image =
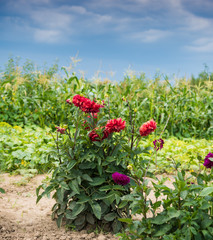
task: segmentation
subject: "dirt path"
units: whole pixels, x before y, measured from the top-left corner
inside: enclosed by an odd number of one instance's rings
[[[46,176],[44,175],[39,175],[33,178],[23,186],[23,177],[19,176],[11,176],[8,174],[0,174],[0,186],[5,189],[6,193],[4,194],[0,194],[0,239],[3,240],[84,240],[82,239],[91,240],[89,239],[98,240],[112,240],[119,239],[114,236],[110,234],[106,235],[102,234],[97,235],[94,233],[87,234],[86,231],[76,232],[72,231],[68,231],[64,228],[58,229],[55,222],[51,220],[51,209],[54,204],[54,199],[42,198],[36,206],[36,196],[35,192],[36,188]]]

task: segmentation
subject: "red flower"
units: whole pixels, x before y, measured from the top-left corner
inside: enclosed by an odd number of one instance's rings
[[[64,128],[63,128],[56,126],[55,128],[58,130],[56,131],[62,133],[60,134],[65,134],[66,129]]]
[[[99,128],[96,128],[89,133],[90,140],[93,141],[101,141],[105,139],[109,136],[109,132],[104,129],[102,133],[100,133],[100,136],[96,131],[96,130],[103,129],[103,127]]]
[[[104,128],[102,140],[107,138],[109,136],[109,132],[105,129]]]
[[[84,97],[83,97],[79,95],[76,95],[74,96],[72,101],[75,106],[80,108],[84,100]]]
[[[100,141],[100,137],[95,130],[93,130],[89,133],[89,137],[91,141]]]
[[[113,132],[119,132],[125,128],[125,123],[127,123],[120,118],[116,119],[114,119],[108,120],[107,125],[106,123],[105,129],[109,134]]]
[[[89,99],[79,95],[75,95],[73,98],[73,103],[75,106],[80,108],[83,112],[90,113],[95,113],[99,112],[99,108],[104,107],[103,105],[98,104],[93,101],[92,101]]]
[[[150,134],[152,132],[154,132],[157,127],[157,124],[156,123],[153,119],[145,123],[140,127],[139,131],[141,136],[146,136]]]
[[[66,102],[71,105],[72,103],[70,99],[67,99]]]
[[[85,130],[89,130],[90,128],[90,127],[87,121],[85,120],[83,124],[81,125],[84,126],[86,125]],[[97,119],[97,113],[91,113],[92,117],[95,119]],[[90,115],[86,116],[89,118],[90,118]]]

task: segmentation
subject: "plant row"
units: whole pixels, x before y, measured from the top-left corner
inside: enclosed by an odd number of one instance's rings
[[[21,128],[20,126],[12,126],[4,122],[0,122],[0,155],[1,163],[0,167],[2,171],[7,171],[11,172],[23,169],[34,169],[38,171],[38,173],[46,172],[57,166],[57,152],[55,149],[55,145],[54,140],[51,134],[56,138],[56,132],[49,128],[44,129],[34,125]],[[204,157],[213,147],[213,141],[204,139],[187,139],[181,140],[173,137],[167,139],[165,142],[164,147],[158,154],[158,166],[157,171],[161,173],[165,172],[168,173],[172,173],[175,165],[177,164],[181,165],[181,169],[188,170],[198,171]],[[147,140],[142,142],[145,147],[152,146],[153,136],[149,136]],[[155,168],[155,164],[150,166]]]
[[[117,118],[125,114],[124,107],[127,99],[132,105],[132,110],[137,114],[136,123],[144,122],[147,119],[154,119],[162,127],[165,121],[169,117],[168,125],[164,136],[175,136],[179,138],[186,137],[202,138],[211,139],[213,135],[213,122],[212,118],[213,108],[213,84],[212,77],[206,72],[200,75],[202,81],[195,84],[194,78],[190,80],[182,79],[177,80],[171,86],[171,82],[168,78],[158,74],[150,81],[143,73],[139,76],[126,76],[122,82],[92,82],[83,78],[79,78],[74,74],[70,74],[67,68],[63,68],[64,77],[57,75],[57,65],[43,72],[36,70],[34,65],[29,63],[22,67],[17,67],[11,58],[7,67],[1,75],[0,82],[0,109],[1,113],[0,117],[0,121],[7,122],[13,126],[36,125],[43,127],[47,126],[53,128],[66,120],[68,125],[68,107],[64,99],[70,98],[76,94],[80,94],[97,101],[103,101],[110,106],[111,118]]]

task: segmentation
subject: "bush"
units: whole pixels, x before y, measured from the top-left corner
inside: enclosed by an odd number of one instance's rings
[[[7,123],[4,122],[0,122],[0,156],[1,160],[0,165],[0,170],[10,172],[22,169],[31,169],[35,170],[39,173],[47,172],[47,171],[56,166],[56,158],[53,147],[54,146],[54,142],[52,138],[49,134],[50,128],[43,129],[37,126],[34,126],[22,128],[19,126],[15,126],[13,127]]]
[[[117,219],[124,216],[129,217],[129,211],[128,204],[121,204],[121,197],[131,192],[128,185],[129,179],[125,180],[125,175],[114,175],[114,179],[117,179],[121,185],[115,184],[112,178],[112,174],[119,172],[124,174],[128,174],[127,166],[129,157],[123,150],[121,145],[125,137],[123,131],[126,123],[120,118],[107,121],[109,116],[107,107],[97,103],[79,95],[75,95],[72,101],[68,99],[66,104],[71,104],[71,116],[72,122],[67,126],[57,126],[57,138],[54,137],[58,153],[59,165],[53,173],[52,178],[48,186],[40,185],[37,190],[37,202],[45,195],[47,195],[54,190],[53,198],[57,201],[52,210],[52,218],[57,220],[57,223],[60,228],[64,220],[68,226],[72,226],[78,230],[85,228],[91,228],[98,227],[108,231],[119,232],[124,225]],[[40,194],[39,193],[42,188],[45,190]],[[101,108],[105,109],[99,113]]]
[[[213,179],[213,168],[209,171],[203,171],[199,173],[194,173],[194,171],[190,177],[186,175],[185,171],[178,171],[174,181],[172,189],[164,185],[165,179],[161,179],[156,182],[156,177],[151,177],[156,202],[148,198],[151,190],[148,179],[145,178],[148,169],[139,169],[133,168],[131,174],[135,180],[136,184],[132,185],[133,190],[130,194],[123,197],[122,200],[131,203],[130,207],[132,214],[142,214],[143,216],[142,220],[133,220],[132,218],[120,219],[119,220],[128,224],[126,231],[120,234],[121,240],[131,240],[135,239],[152,240],[156,239],[172,240],[176,239],[185,240],[196,240],[213,239],[213,187],[212,183]],[[205,159],[205,165],[210,169],[213,165],[213,153],[209,153]],[[152,217],[147,218],[147,212],[151,210]],[[159,199],[160,195],[163,200]]]

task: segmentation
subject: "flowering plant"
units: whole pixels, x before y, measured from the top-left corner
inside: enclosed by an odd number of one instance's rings
[[[124,108],[128,111],[120,117],[111,117],[110,106],[88,98],[77,94],[71,99],[66,100],[71,110],[69,118],[73,120],[66,126],[57,126],[56,137],[53,133],[59,160],[58,166],[53,173],[52,178],[48,186],[40,185],[37,190],[37,203],[44,195],[48,195],[54,190],[53,198],[57,201],[52,210],[52,218],[56,220],[59,227],[65,222],[69,226],[73,226],[78,230],[85,228],[97,226],[105,228],[108,231],[119,232],[125,224],[119,221],[118,218],[130,217],[129,206],[128,202],[121,202],[121,198],[130,193],[130,183],[132,180],[127,176],[131,173],[129,167],[130,165],[139,163],[146,164],[138,154],[149,154],[150,148],[144,148],[139,145],[140,139],[154,132],[157,126],[155,121],[151,120],[143,124],[140,128],[136,128],[135,118],[136,116],[127,100],[124,104]],[[40,193],[41,189],[45,190]]]
[[[209,152],[204,160],[204,165],[207,169],[199,173],[191,172],[191,176],[183,171],[178,171],[178,166],[176,167],[177,173],[174,178],[173,187],[172,189],[165,185],[167,178],[157,178],[154,176],[148,179],[135,167],[131,168],[131,175],[135,182],[135,185],[132,185],[133,191],[121,199],[126,203],[131,202],[130,207],[132,214],[142,214],[142,220],[134,220],[131,218],[123,218],[119,220],[128,224],[125,232],[118,234],[121,240],[146,239],[160,239],[169,240],[178,239],[182,240],[189,239],[196,240],[201,239],[213,239],[213,183],[213,167],[212,160],[213,153]],[[149,197],[151,189],[156,199],[154,200]],[[155,151],[159,150],[155,145]],[[159,141],[160,146],[163,141]],[[210,172],[207,168],[211,168]],[[149,180],[153,180],[150,184]]]

